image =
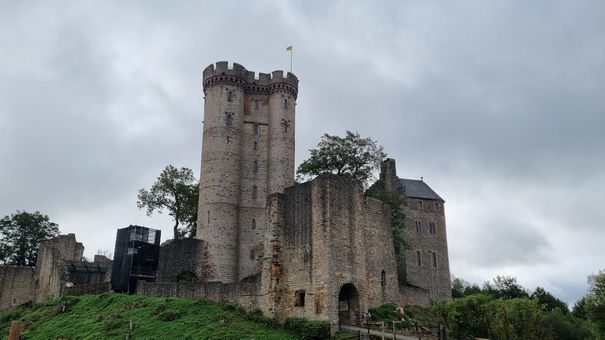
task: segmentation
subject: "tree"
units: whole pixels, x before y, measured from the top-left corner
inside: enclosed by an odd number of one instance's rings
[[[496,298],[512,299],[517,298],[525,298],[529,297],[528,291],[518,283],[516,278],[512,277],[498,276],[493,279],[493,284],[487,281],[484,285],[484,291],[490,294]]]
[[[59,235],[58,225],[50,221],[48,215],[42,215],[40,212],[30,213],[23,211],[17,211],[16,213],[6,216],[0,220],[0,262],[8,265],[27,266],[35,266],[39,248],[42,241],[55,237]]]
[[[605,269],[596,274],[588,276],[588,280],[590,287],[585,299],[584,307],[590,321],[594,324],[596,332],[598,335],[598,339],[605,339]]]
[[[566,314],[570,311],[566,303],[555,297],[550,293],[546,291],[541,287],[537,287],[535,291],[531,295],[531,299],[538,299],[539,303],[544,306],[545,310],[550,312],[556,309],[556,308],[560,309],[563,314]]]
[[[365,185],[372,174],[380,168],[380,162],[384,160],[387,156],[382,147],[375,141],[370,138],[361,138],[358,132],[353,133],[346,130],[346,137],[341,137],[324,134],[321,140],[318,144],[318,149],[310,149],[310,158],[302,162],[297,169],[298,178],[302,181],[326,173],[332,173],[350,179],[363,181]]]
[[[198,202],[199,184],[195,178],[191,169],[185,168],[178,169],[169,164],[161,173],[156,182],[152,185],[150,190],[142,189],[139,190],[137,206],[140,209],[146,208],[148,217],[156,211],[161,214],[165,208],[169,215],[173,218],[175,223],[173,227],[174,238],[194,237],[196,228]],[[179,227],[183,224],[183,228]]]

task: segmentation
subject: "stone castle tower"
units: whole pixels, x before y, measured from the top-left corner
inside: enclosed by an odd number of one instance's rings
[[[266,200],[268,195],[279,192],[294,184],[295,114],[295,105],[298,89],[298,79],[291,72],[284,76],[283,71],[255,74],[235,62],[231,68],[226,62],[218,62],[203,70],[203,88],[205,97],[200,192],[197,238],[205,240],[204,265],[205,281],[219,281],[225,283],[239,282],[248,278],[252,280],[260,274],[263,248]]]

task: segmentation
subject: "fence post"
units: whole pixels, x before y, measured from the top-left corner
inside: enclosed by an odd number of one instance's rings
[[[12,321],[9,333],[9,336],[8,340],[19,340],[20,338],[22,327],[22,322],[20,321]]]

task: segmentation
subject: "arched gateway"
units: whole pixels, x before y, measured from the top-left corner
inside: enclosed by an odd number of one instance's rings
[[[356,325],[360,324],[360,301],[358,292],[355,286],[351,283],[347,283],[341,287],[339,294],[338,303],[338,309],[339,323],[343,324]]]

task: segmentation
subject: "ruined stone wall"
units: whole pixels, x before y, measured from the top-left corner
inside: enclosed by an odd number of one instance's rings
[[[101,282],[86,284],[72,286],[68,286],[63,289],[63,295],[78,296],[82,295],[95,294],[101,294],[106,293],[110,291],[110,280]]]
[[[204,283],[187,283],[165,282],[153,282],[139,281],[137,285],[137,294],[159,297],[175,297],[193,299],[203,299],[213,301],[218,303],[233,302],[240,304],[247,310],[258,308],[257,299],[257,294],[258,286],[254,283],[239,283],[225,284],[216,282]]]
[[[276,289],[280,297],[274,304],[277,319],[294,316],[337,323],[339,319],[339,295],[344,284],[354,286],[358,296],[353,315],[357,319],[360,312],[387,302],[397,302],[401,300],[398,285],[396,263],[391,228],[390,212],[387,206],[380,202],[363,196],[361,184],[333,175],[323,175],[310,182],[287,188],[283,196],[284,206],[284,218],[281,235],[272,238],[279,244],[279,253],[281,274]]]
[[[55,238],[42,242],[39,249],[36,265],[36,285],[35,302],[43,301],[49,297],[54,297],[61,296],[66,283],[69,281],[69,272],[63,261],[64,260],[81,261],[84,249],[82,243],[77,242],[74,234],[62,235]]]
[[[171,239],[162,244],[160,250],[160,255],[157,273],[157,282],[177,282],[181,281],[198,282],[203,279],[203,263],[204,241],[197,239]]]
[[[33,301],[34,297],[34,267],[6,266],[0,266],[0,312],[20,305],[29,301]]]

